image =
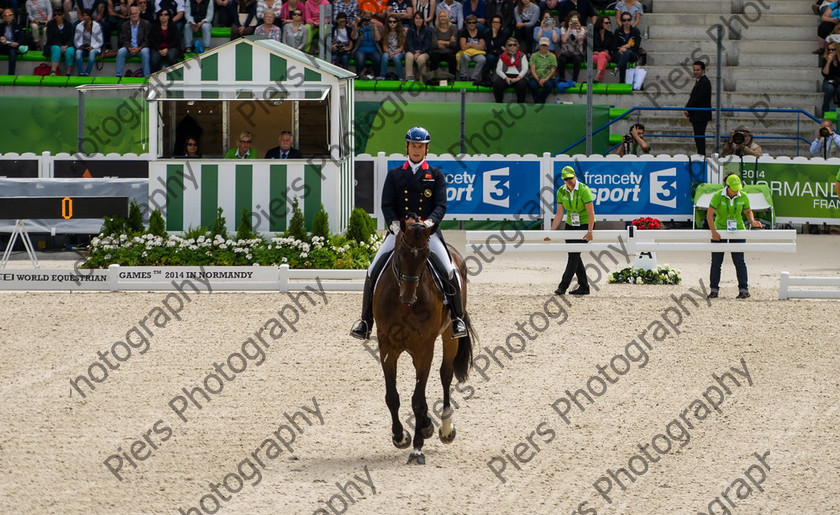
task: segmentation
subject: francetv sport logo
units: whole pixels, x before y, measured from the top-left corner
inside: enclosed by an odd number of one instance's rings
[[[626,172],[606,171],[585,171],[583,182],[593,191],[594,203],[598,206],[609,203],[626,205],[628,204],[641,205],[648,204],[673,209],[677,207],[678,190],[677,183],[677,168],[671,168],[649,172],[630,171]]]

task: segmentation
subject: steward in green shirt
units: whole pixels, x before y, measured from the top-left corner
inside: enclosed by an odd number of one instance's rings
[[[835,187],[835,191],[838,197],[840,197],[840,170],[838,170],[838,173],[836,177]]]
[[[564,186],[558,190],[556,197],[557,201],[556,212],[551,225],[551,230],[557,230],[565,212],[566,216],[565,230],[582,230],[585,225],[587,232],[581,240],[566,240],[566,243],[586,243],[592,240],[595,217],[592,192],[587,186],[577,181],[573,167],[567,166],[562,170],[561,175],[564,181]],[[575,295],[586,295],[590,293],[586,272],[582,261],[580,252],[569,252],[567,265],[560,283],[554,293],[558,295],[564,295],[571,282],[572,277],[576,276],[579,287],[569,293]]]

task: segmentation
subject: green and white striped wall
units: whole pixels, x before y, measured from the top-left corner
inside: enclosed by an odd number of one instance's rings
[[[201,226],[211,227],[220,206],[229,231],[235,231],[240,222],[242,209],[248,210],[255,231],[268,234],[286,230],[291,216],[293,199],[297,197],[306,222],[307,228],[311,229],[314,218],[322,203],[330,217],[332,231],[339,230],[335,221],[338,216],[336,199],[337,181],[338,170],[336,166],[328,163],[323,165],[301,163],[275,164],[279,161],[251,162],[224,160],[210,162],[184,161],[150,162],[149,193],[154,205],[166,204],[161,209],[165,214],[167,230],[178,232]]]

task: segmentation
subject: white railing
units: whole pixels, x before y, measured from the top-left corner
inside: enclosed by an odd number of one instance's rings
[[[783,300],[795,298],[836,299],[840,299],[840,277],[814,277],[792,276],[787,272],[782,271],[780,279],[779,299]],[[791,289],[790,286],[805,286],[832,287],[836,289]]]

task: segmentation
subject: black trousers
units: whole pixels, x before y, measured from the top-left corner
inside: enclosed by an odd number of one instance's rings
[[[694,122],[691,122],[693,127],[693,133],[695,136],[694,140],[696,145],[697,153],[701,155],[706,155],[706,141],[705,137],[706,129],[708,121],[698,121]]]
[[[494,74],[495,76],[493,82],[493,92],[496,103],[503,103],[503,98],[505,90],[509,87],[513,87],[516,95],[517,103],[525,103],[526,99],[526,94],[528,90],[528,79],[523,78],[510,85],[503,79]]]
[[[564,290],[568,289],[573,276],[577,277],[578,286],[588,290],[589,287],[585,269],[580,252],[569,252],[566,268],[559,285],[560,289]],[[573,226],[567,223],[564,230],[581,230],[586,226]],[[586,240],[565,240],[566,243],[586,243]]]

